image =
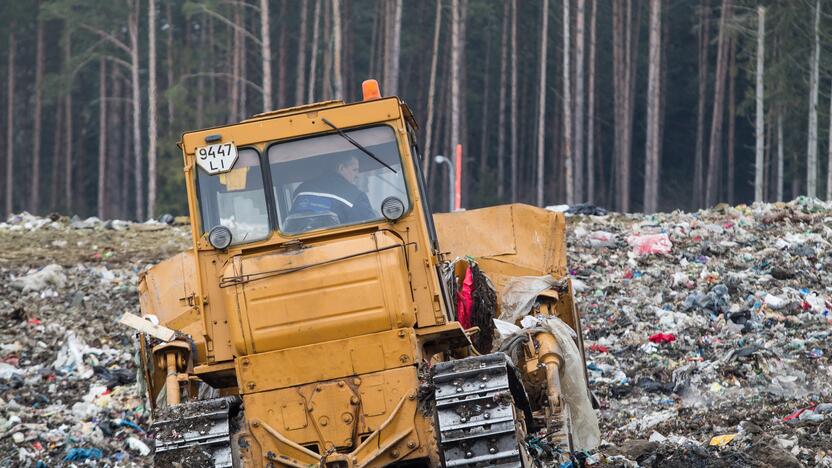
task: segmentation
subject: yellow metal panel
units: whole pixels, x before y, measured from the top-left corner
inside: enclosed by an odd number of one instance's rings
[[[230,295],[228,307],[232,309],[237,301],[245,302],[238,312],[247,322],[249,338],[252,342],[248,348],[257,352],[295,347],[413,325],[415,316],[403,249],[399,240],[383,232],[379,232],[340,240],[289,252],[281,251],[240,257],[237,273],[232,266],[226,267],[226,277],[242,275],[251,279],[242,286],[244,299]]]
[[[205,270],[203,276],[206,280],[203,284],[204,296],[209,299],[202,307],[206,316],[206,324],[209,330],[209,338],[212,346],[209,355],[209,360],[218,362],[232,360],[235,354],[232,346],[228,322],[229,318],[226,305],[222,298],[222,291],[219,287],[219,278],[224,267],[225,257],[222,253],[214,251],[207,254],[201,252],[202,264]]]
[[[452,257],[469,255],[475,258],[491,259],[508,265],[507,268],[520,268],[538,275],[551,274],[557,278],[566,275],[565,234],[565,219],[563,214],[527,205],[513,204],[460,212],[434,215],[439,241],[443,252],[450,252]],[[505,245],[511,238],[510,247]]]
[[[305,400],[299,398],[296,400],[283,402],[281,406],[284,425],[284,429],[291,431],[306,428],[308,423]]]
[[[368,335],[293,348],[262,353],[237,358],[237,373],[242,393],[253,393],[352,376],[372,372],[412,365],[422,358],[418,355],[416,337],[413,329],[399,329]],[[375,350],[383,352],[379,357],[369,357],[365,350]],[[368,366],[368,362],[376,363],[375,369]]]
[[[142,314],[147,315],[155,315],[159,320],[160,324],[190,335],[193,339],[197,348],[196,360],[201,361],[205,359],[206,352],[205,332],[200,314],[193,301],[195,290],[194,278],[196,274],[193,252],[187,251],[163,261],[149,269],[142,277],[139,284],[139,296]]]
[[[337,447],[339,439],[344,444],[351,438],[351,446],[342,445],[339,453],[331,453],[326,457],[325,462],[349,461],[351,466],[385,466],[398,460],[420,457],[436,456],[431,414],[418,410],[416,394],[419,384],[416,367],[407,367],[361,376],[356,379],[347,379],[251,394],[243,397],[249,429],[260,449],[254,461],[258,465],[273,461],[280,465],[301,466],[321,464],[321,456],[313,450],[324,450],[329,442]],[[310,422],[306,427],[290,430],[282,412],[272,410],[288,402],[297,402],[299,397],[306,401],[306,411]],[[384,388],[382,393],[373,389],[379,387]]]

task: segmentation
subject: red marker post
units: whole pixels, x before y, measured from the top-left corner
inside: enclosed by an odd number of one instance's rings
[[[454,202],[454,206],[455,210],[461,210],[461,184],[462,162],[462,145],[458,143],[456,147],[455,162],[455,173]]]

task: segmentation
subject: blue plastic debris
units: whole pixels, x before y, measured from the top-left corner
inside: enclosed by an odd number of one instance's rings
[[[82,461],[88,459],[100,459],[103,455],[102,450],[95,448],[70,448],[66,456],[64,457],[64,461]]]
[[[144,432],[144,430],[139,426],[135,423],[127,419],[122,418],[117,421],[118,425],[122,427],[129,427],[136,430],[140,432]]]

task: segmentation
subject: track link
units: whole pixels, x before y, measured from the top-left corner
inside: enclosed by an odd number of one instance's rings
[[[445,466],[484,466],[517,467],[529,466],[525,446],[525,430],[522,413],[516,407],[509,387],[508,358],[503,352],[439,363],[433,367],[434,394],[436,407],[436,420],[439,431],[439,442]]]

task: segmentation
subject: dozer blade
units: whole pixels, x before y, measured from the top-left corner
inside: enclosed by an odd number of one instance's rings
[[[235,397],[231,397],[185,403],[161,409],[154,414],[155,421],[149,429],[155,438],[154,466],[202,467],[211,466],[216,468],[233,466],[231,443],[231,435],[233,431],[231,418],[239,406],[239,400]]]

